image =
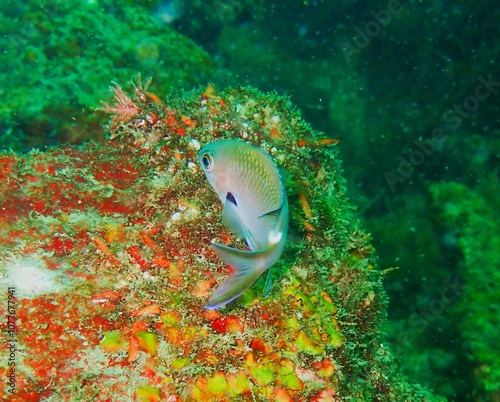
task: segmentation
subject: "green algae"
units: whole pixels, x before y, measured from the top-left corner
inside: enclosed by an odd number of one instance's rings
[[[450,240],[461,252],[460,273],[460,285],[458,289],[458,300],[453,309],[453,315],[458,321],[463,345],[467,358],[467,363],[473,366],[474,382],[476,386],[474,393],[484,400],[495,400],[500,391],[500,349],[497,336],[500,325],[500,303],[497,286],[500,280],[499,268],[500,264],[500,237],[498,233],[497,217],[500,206],[498,195],[500,190],[496,175],[491,175],[473,189],[459,182],[450,182],[432,185],[430,189],[433,198],[434,206],[444,228],[449,232]]]
[[[2,65],[7,73],[0,75],[0,84],[3,96],[7,96],[9,100],[0,106],[0,141],[2,149],[25,151],[31,148],[65,142],[80,142],[93,138],[101,138],[105,135],[102,126],[105,121],[102,115],[92,113],[107,96],[107,88],[112,81],[127,82],[140,71],[146,74],[155,76],[157,87],[163,94],[200,85],[215,73],[208,54],[188,39],[164,25],[144,8],[124,1],[68,1],[50,0],[41,2],[29,1],[21,3],[6,1],[0,7],[0,21],[5,33],[0,36],[0,45],[4,50],[0,56]]]
[[[113,352],[124,351],[128,349],[129,345],[124,339],[120,331],[108,331],[103,334],[103,338],[99,345],[100,347],[108,352]]]

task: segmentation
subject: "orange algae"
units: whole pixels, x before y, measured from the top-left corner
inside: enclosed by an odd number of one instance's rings
[[[239,320],[236,316],[232,315],[230,316],[226,316],[218,318],[212,321],[211,328],[215,331],[221,333],[233,332],[234,333],[239,332],[243,332],[244,328],[243,324]]]
[[[131,312],[131,315],[134,316],[155,315],[158,315],[160,312],[160,306],[157,304],[152,304],[148,306],[146,306],[138,310]]]

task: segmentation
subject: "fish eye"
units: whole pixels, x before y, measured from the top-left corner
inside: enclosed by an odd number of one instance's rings
[[[210,152],[206,152],[202,155],[201,159],[203,166],[209,171],[212,169],[213,165],[213,156]]]

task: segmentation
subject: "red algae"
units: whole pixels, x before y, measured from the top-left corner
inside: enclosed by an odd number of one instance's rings
[[[12,269],[31,264],[59,275],[43,293],[19,294],[15,336],[19,345],[16,355],[16,399],[25,401],[55,400],[97,400],[182,401],[244,400],[321,401],[353,399],[385,400],[412,393],[387,380],[390,360],[380,344],[378,328],[385,304],[379,277],[374,274],[374,263],[367,236],[363,237],[352,222],[334,143],[338,141],[314,136],[304,139],[311,131],[286,99],[248,89],[232,89],[219,93],[209,86],[205,92],[199,91],[162,103],[156,95],[139,89],[132,100],[120,89],[119,98],[134,106],[133,113],[113,119],[113,138],[105,142],[55,148],[26,155],[6,154],[0,155],[1,176],[0,257],[7,287],[15,278]],[[203,309],[211,292],[227,275],[228,270],[210,249],[211,240],[244,247],[221,223],[221,206],[197,164],[197,152],[204,143],[225,138],[241,138],[271,153],[283,172],[290,201],[292,239],[274,270],[275,282],[269,297],[262,298],[263,283],[261,279],[238,300],[217,312]],[[7,388],[0,387],[0,397],[8,397]]]

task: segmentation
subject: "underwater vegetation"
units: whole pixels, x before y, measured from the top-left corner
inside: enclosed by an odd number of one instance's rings
[[[214,76],[214,67],[208,54],[188,38],[177,33],[154,18],[143,8],[130,2],[103,0],[96,1],[58,0],[15,2],[7,0],[0,4],[0,60],[3,72],[0,76],[0,92],[4,100],[0,106],[0,149],[12,149],[18,151],[26,151],[32,148],[64,142],[77,143],[93,138],[101,138],[105,135],[102,126],[106,121],[104,116],[93,113],[97,104],[107,96],[110,81],[127,82],[140,71],[149,76],[154,76],[157,87],[163,92],[187,88],[205,84],[207,79]]]
[[[497,337],[500,326],[500,299],[497,285],[500,280],[500,237],[498,233],[498,213],[500,206],[499,193],[500,189],[497,174],[492,174],[474,188],[470,188],[461,183],[453,182],[434,184],[430,189],[435,209],[448,240],[449,246],[458,249],[461,255],[460,275],[464,283],[461,290],[462,294],[458,304],[454,307],[453,315],[460,323],[462,341],[473,370],[475,380],[474,395],[478,400],[497,401],[500,397],[500,347]]]
[[[116,85],[114,102],[102,108],[112,114],[109,140],[32,151],[24,155],[11,152],[0,153],[0,200],[2,211],[0,222],[1,283],[14,289],[16,307],[15,350],[16,378],[14,401],[88,400],[193,401],[237,400],[314,401],[377,400],[434,401],[443,400],[407,380],[398,370],[379,330],[385,317],[386,299],[369,236],[359,228],[345,195],[345,187],[335,143],[316,134],[286,98],[248,88],[233,88],[217,91],[211,86],[162,101],[145,82],[137,81],[130,94]],[[222,224],[222,203],[207,181],[198,161],[198,153],[205,144],[224,139],[240,139],[271,155],[281,171],[290,206],[290,237],[282,256],[274,267],[274,287],[267,298],[263,298],[264,277],[234,302],[216,311],[203,308],[211,293],[228,275],[228,267],[217,258],[210,246],[212,240],[233,247],[246,247]],[[1,377],[10,375],[6,355],[1,355]],[[7,397],[8,387],[1,386],[0,394]]]

